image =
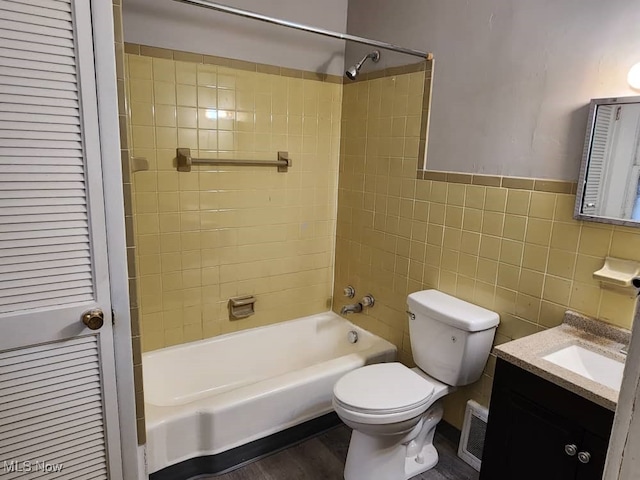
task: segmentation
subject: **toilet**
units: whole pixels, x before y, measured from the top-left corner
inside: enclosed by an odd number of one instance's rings
[[[438,463],[438,454],[433,444],[435,429],[443,414],[441,399],[457,387],[473,383],[480,378],[488,358],[499,321],[499,314],[435,290],[426,290],[410,294],[407,300],[411,345],[416,368],[409,368],[399,363],[385,363],[366,366],[352,371],[338,380],[334,387],[333,407],[343,422],[353,429],[344,474],[345,480],[406,480],[432,468]]]

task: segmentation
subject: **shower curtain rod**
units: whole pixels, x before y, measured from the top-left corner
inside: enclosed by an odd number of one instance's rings
[[[277,25],[339,39],[381,48],[423,58],[429,60],[433,60],[433,54],[399,46],[388,43],[333,31],[267,16],[259,13],[240,9],[220,4],[207,0],[173,0],[182,3],[189,4],[218,11]]]

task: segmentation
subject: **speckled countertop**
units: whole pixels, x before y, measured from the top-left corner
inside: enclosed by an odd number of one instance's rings
[[[565,315],[563,325],[494,347],[498,357],[600,405],[615,412],[617,404],[619,392],[613,389],[561,367],[542,358],[547,355],[571,345],[578,345],[624,363],[625,357],[620,351],[622,347],[628,345],[630,332],[569,311]]]

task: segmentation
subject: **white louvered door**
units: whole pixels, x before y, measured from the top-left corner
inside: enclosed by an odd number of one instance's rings
[[[86,0],[0,0],[0,479],[122,479],[107,253],[90,2]],[[80,320],[84,311],[102,309],[105,323],[99,330],[89,330]]]

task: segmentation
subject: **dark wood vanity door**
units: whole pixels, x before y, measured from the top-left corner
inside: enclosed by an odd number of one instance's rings
[[[497,363],[480,475],[480,480],[601,480],[603,472],[614,413],[520,368],[499,359]]]
[[[576,457],[566,454],[566,447],[577,443],[582,435],[581,429],[560,417],[517,395],[513,394],[509,400],[507,409],[510,423],[509,434],[505,441],[505,464],[506,478],[524,480],[565,480],[571,478],[575,475],[576,463]]]
[[[489,420],[491,426],[487,434],[480,480],[506,480],[510,479],[527,480],[566,480],[575,478],[577,458],[566,454],[565,446],[576,444],[582,436],[582,430],[572,423],[517,394],[503,391],[499,398],[494,396],[497,406],[492,402],[492,414]]]
[[[604,471],[608,447],[608,439],[604,439],[586,431],[580,446],[580,453],[588,453],[589,455],[587,464],[578,460],[577,475],[576,480],[602,480]]]

